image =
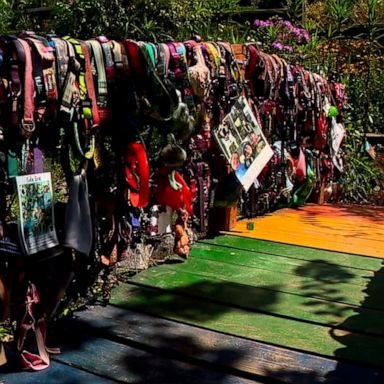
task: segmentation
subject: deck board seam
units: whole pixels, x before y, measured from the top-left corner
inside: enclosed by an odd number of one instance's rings
[[[352,330],[346,327],[340,326],[336,326],[311,320],[306,320],[291,316],[271,312],[266,310],[258,309],[253,309],[242,305],[227,303],[221,300],[208,297],[201,295],[197,295],[192,293],[188,293],[179,289],[168,289],[146,284],[131,281],[125,284],[146,288],[157,290],[163,292],[167,292],[173,295],[182,296],[189,298],[194,299],[202,300],[206,302],[222,306],[229,308],[237,309],[251,313],[257,314],[257,313],[282,319],[313,325],[333,330],[337,330],[346,331],[358,335],[375,337],[384,338],[384,336],[373,332],[367,332],[355,330]]]
[[[198,255],[191,254],[189,258],[194,259],[203,260],[215,263],[234,266],[238,266],[244,268],[250,268],[253,270],[259,270],[263,271],[276,272],[271,268],[264,268],[242,264],[236,263],[220,260],[215,260],[211,258],[206,257],[202,257]],[[329,278],[325,277],[322,280],[326,282],[338,284],[340,283],[353,285],[362,287],[364,285],[354,282],[341,282],[336,279],[333,280]],[[297,273],[293,272],[279,271],[278,273],[291,276],[304,277]],[[360,276],[354,276],[354,279],[364,279],[364,277]],[[316,263],[319,264],[327,264],[325,263]],[[372,275],[369,279],[374,278]],[[376,271],[369,271],[374,273]],[[347,268],[344,265],[343,268]],[[164,269],[166,264],[164,264]],[[332,264],[337,265],[338,264]]]
[[[124,381],[122,381],[112,377],[98,373],[82,366],[79,364],[66,362],[66,361],[60,358],[60,355],[50,355],[50,359],[56,363],[76,369],[80,371],[85,372],[94,376],[104,379],[106,379],[112,382],[121,383],[127,383]]]
[[[278,241],[266,240],[262,238],[254,237],[250,237],[239,235],[231,231],[227,232],[219,232],[224,235],[228,235],[239,238],[246,238],[248,239],[262,241],[277,244],[282,244],[288,246],[305,248],[310,249],[312,249],[334,253],[344,254],[350,256],[364,257],[374,259],[380,259],[380,257],[369,255],[364,255],[356,253],[342,251],[332,250],[326,248],[309,246],[307,245],[289,243],[281,241]]]
[[[300,297],[310,298],[329,303],[334,303],[350,307],[354,309],[358,309],[363,308],[371,311],[380,312],[378,313],[384,312],[384,307],[381,308],[377,307],[366,307],[359,303],[358,305],[344,301],[331,300],[321,296],[310,295],[306,294],[301,294],[294,292],[273,289],[266,287],[261,287],[256,285],[252,285],[241,283],[236,282],[235,284],[247,287],[257,288],[263,290],[271,291],[281,293],[288,294]],[[217,276],[213,277],[204,275],[195,271],[184,270],[181,272],[203,277],[208,280],[210,279],[233,283],[233,281],[222,278]],[[171,267],[166,267],[165,265],[161,268],[175,272],[178,272],[178,270]],[[128,280],[131,282],[133,280]]]
[[[335,356],[330,356],[328,355],[293,347],[265,341],[256,338],[252,338],[241,335],[235,335],[221,330],[213,329],[199,325],[157,314],[153,314],[153,312],[147,311],[143,309],[137,309],[129,308],[130,311],[147,315],[160,318],[160,319],[173,321],[173,322],[181,324],[188,326],[192,326],[196,328],[217,333],[218,334],[234,337],[252,342],[256,342],[268,346],[289,351],[297,352],[303,354],[324,359],[338,363],[342,363],[351,364],[357,367],[366,368],[376,371],[380,368],[383,368],[377,365],[359,362],[356,362],[356,360],[345,357]],[[110,303],[111,306],[122,309],[128,309],[121,304]]]

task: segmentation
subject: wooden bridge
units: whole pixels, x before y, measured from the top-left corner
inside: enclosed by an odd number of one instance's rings
[[[60,330],[63,343],[63,354],[55,357],[51,369],[36,373],[7,373],[0,376],[7,383],[66,383],[70,384],[123,382],[132,383],[290,383],[294,384],[337,383],[384,383],[384,274],[383,261],[384,207],[324,206],[309,205],[299,209],[287,209],[253,220],[253,229],[247,220],[240,222],[231,232],[196,243],[187,262],[168,263],[138,274],[116,288],[110,306],[96,307],[78,314],[77,320],[68,320]]]

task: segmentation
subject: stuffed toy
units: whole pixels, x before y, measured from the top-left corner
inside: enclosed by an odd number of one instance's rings
[[[176,221],[175,226],[175,239],[174,252],[178,255],[184,258],[188,258],[190,250],[189,237],[187,232],[188,212],[184,209],[179,209],[179,215]]]

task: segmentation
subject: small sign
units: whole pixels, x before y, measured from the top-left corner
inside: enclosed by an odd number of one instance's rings
[[[19,228],[21,243],[26,254],[31,255],[59,245],[54,224],[53,199],[52,185],[51,178],[51,174],[48,172],[21,176],[16,176],[17,191],[18,195],[20,216],[19,223]]]

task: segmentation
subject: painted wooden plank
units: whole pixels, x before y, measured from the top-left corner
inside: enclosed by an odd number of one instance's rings
[[[337,204],[307,204],[301,207],[293,209],[287,208],[280,210],[283,215],[286,212],[302,212],[308,215],[317,215],[324,216],[328,215],[334,217],[346,218],[349,220],[359,220],[362,216],[366,222],[372,223],[376,223],[381,224],[384,220],[384,208],[381,206],[355,205]]]
[[[357,222],[375,225],[381,225],[384,221],[384,210],[382,206],[353,205],[331,204],[324,204],[320,205],[316,204],[307,204],[298,208],[286,208],[275,211],[271,214],[284,216],[288,214],[298,214],[308,218],[319,217],[332,218],[336,220],[343,220],[346,222]]]
[[[370,247],[377,249],[381,248],[383,232],[381,228],[376,230],[369,226],[355,226],[351,227],[346,225],[341,225],[337,226],[333,223],[332,227],[316,222],[304,225],[298,232],[296,229],[298,218],[283,217],[283,222],[280,217],[264,217],[260,220],[240,220],[233,229],[234,232],[239,231],[249,233],[247,226],[249,222],[255,223],[253,232],[270,233],[278,232],[287,236],[302,236],[309,239],[314,238],[326,239],[331,242],[336,244],[345,242],[346,236],[353,237],[353,244],[361,245],[364,242],[368,243]],[[281,225],[282,221],[285,225],[280,228],[277,224]],[[364,249],[363,254],[366,254]]]
[[[384,253],[382,249],[382,240],[384,233],[384,210],[375,208],[364,208],[340,206],[338,207],[306,206],[299,209],[285,209],[277,211],[270,215],[250,220],[239,221],[230,233],[241,236],[319,248],[359,254],[373,257],[384,258]],[[247,223],[250,221],[254,224],[255,230],[251,231],[247,230]]]
[[[384,309],[384,303],[381,298],[384,287],[384,281],[381,279],[370,287],[371,301],[367,304],[363,304],[367,297],[365,289],[370,280],[368,279],[365,287],[361,287],[348,283],[348,275],[345,273],[345,282],[339,281],[337,284],[312,277],[303,276],[280,273],[276,273],[272,271],[227,264],[214,261],[195,258],[190,258],[187,263],[176,264],[173,268],[183,272],[192,273],[209,278],[217,278],[239,284],[243,284],[256,287],[299,295],[327,300],[336,302],[380,310]],[[158,266],[156,270],[163,268],[171,268],[164,266]]]
[[[45,370],[36,372],[21,372],[23,371],[2,374],[0,369],[0,381],[5,380],[6,384],[109,384],[116,383],[116,381],[107,379],[108,378],[98,376],[70,366],[53,361],[49,368]]]
[[[208,278],[191,273],[186,273],[177,269],[157,268],[145,273],[140,273],[130,281],[144,286],[153,287],[180,292],[197,299],[212,300],[221,304],[257,312],[271,314],[301,321],[306,321],[321,325],[331,326],[351,331],[375,334],[379,336],[384,336],[383,321],[384,312],[366,309],[334,302],[293,294],[288,294],[278,290],[278,286],[262,289],[248,285],[226,281],[214,277]],[[356,316],[358,312],[361,316]]]
[[[223,369],[232,369],[246,374],[255,379],[259,376],[294,384],[311,384],[323,382],[331,383],[336,382],[340,383],[359,384],[363,383],[378,384],[384,382],[384,373],[364,367],[338,362],[334,360],[302,353],[250,340],[235,337],[168,320],[134,312],[111,306],[96,308],[78,313],[78,320],[67,326],[72,330],[77,326],[81,326],[78,332],[82,333],[82,327],[105,337],[117,338],[131,345],[143,346],[156,354],[166,355],[170,358],[177,359],[183,357],[212,366],[217,366]]]
[[[384,342],[383,338],[369,336],[351,332],[337,330],[333,332],[331,328],[265,314],[256,314],[248,311],[232,308],[227,306],[195,299],[180,294],[150,288],[133,286],[128,284],[120,284],[114,291],[111,302],[119,307],[155,315],[165,318],[225,333],[296,350],[303,351],[329,357],[336,357],[365,364],[370,364],[380,367],[384,366]],[[364,353],[360,352],[364,347]]]
[[[216,261],[226,264],[237,265],[249,268],[255,268],[269,270],[279,273],[286,273],[311,277],[318,280],[333,282],[338,282],[347,281],[351,284],[361,285],[365,286],[368,280],[376,275],[376,279],[384,281],[384,274],[377,276],[376,271],[371,271],[363,270],[351,267],[340,266],[336,264],[332,264],[323,259],[318,259],[306,261],[289,258],[279,255],[273,255],[245,250],[231,249],[224,247],[214,246],[202,243],[199,243],[192,248],[190,256],[193,258]]]
[[[216,236],[215,238],[202,240],[201,243],[206,244],[224,246],[231,248],[235,248],[247,251],[275,255],[279,255],[294,259],[311,261],[320,259],[328,262],[331,264],[336,264],[341,266],[358,268],[367,270],[376,271],[380,269],[382,265],[382,260],[375,258],[366,257],[348,253],[330,251],[317,249],[309,247],[286,244],[275,242],[236,236],[237,235],[226,235]]]
[[[62,355],[58,355],[57,360],[64,363],[80,367],[85,370],[94,372],[119,382],[134,383],[188,383],[192,384],[201,383],[210,383],[219,382],[225,384],[243,384],[258,383],[258,381],[250,380],[221,372],[211,370],[187,363],[174,359],[170,359],[165,356],[158,356],[141,349],[123,344],[103,338],[93,336],[85,338],[84,334],[76,334],[71,336],[71,340],[75,336],[76,348],[67,349]],[[87,335],[87,328],[83,329]]]
[[[380,236],[383,232],[382,226],[384,221],[375,222],[365,217],[364,214],[352,217],[350,216],[341,216],[337,214],[329,214],[320,210],[320,212],[308,212],[304,209],[294,210],[289,210],[281,210],[255,218],[256,223],[260,222],[262,226],[270,224],[282,219],[285,222],[289,222],[297,226],[299,222],[302,228],[293,228],[305,231],[309,233],[320,229],[321,233],[327,233],[333,235],[341,235],[340,231],[347,231],[351,234],[359,237],[374,240],[380,240]],[[282,231],[290,229],[284,226],[280,228]]]
[[[322,230],[330,230],[334,227],[340,226],[345,229],[350,227],[353,231],[356,227],[381,229],[379,228],[384,222],[384,216],[382,208],[378,207],[356,207],[352,208],[343,206],[333,206],[308,205],[295,209],[282,209],[267,215],[267,217],[293,218],[297,218],[298,222],[303,225],[316,223],[320,226]],[[265,216],[257,218],[263,220]],[[370,236],[369,231],[366,235]]]
[[[235,234],[238,236],[273,241],[288,244],[293,244],[334,251],[348,252],[354,254],[370,256],[371,257],[384,258],[384,253],[380,244],[380,242],[374,242],[363,239],[358,239],[354,238],[351,242],[348,238],[340,237],[337,241],[332,239],[327,235],[323,235],[319,233],[316,235],[308,235],[302,232],[283,232],[275,228],[273,230],[269,229],[258,228],[252,231],[247,230],[245,223],[240,222],[234,229],[229,232],[222,232],[228,234]]]
[[[366,218],[362,212],[362,215],[349,216],[345,216],[337,214],[330,214],[321,210],[318,212],[311,211],[309,212],[305,209],[300,209],[296,210],[287,210],[279,211],[257,218],[264,222],[267,222],[269,217],[272,222],[274,217],[283,218],[289,220],[299,220],[307,225],[306,230],[312,230],[314,225],[320,228],[322,232],[327,233],[334,234],[335,230],[344,230],[349,231],[356,236],[377,239],[377,235],[382,232],[383,221],[379,220],[378,222]]]

